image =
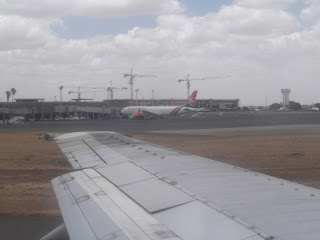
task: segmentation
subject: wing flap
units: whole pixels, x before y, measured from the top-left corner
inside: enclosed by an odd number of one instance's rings
[[[180,190],[161,180],[157,178],[148,179],[147,180],[130,184],[121,187],[119,188],[132,198],[147,210],[152,213],[156,212],[190,202],[196,200]]]
[[[137,182],[143,181],[151,178],[155,178],[156,177],[152,174],[142,169],[134,164],[130,162],[122,162],[122,163],[110,165],[107,165],[95,168],[97,172],[98,172],[105,177],[114,184],[119,187],[125,185],[131,184]]]
[[[214,211],[209,207],[198,201],[194,201],[189,203],[156,213],[154,216],[160,221],[164,223],[183,239],[226,239],[230,240],[249,239],[254,237],[260,240],[264,238],[237,223],[230,218],[226,218],[225,216]]]
[[[52,180],[52,183],[59,205],[66,227],[67,227],[70,239],[87,240],[96,240],[97,238],[93,231],[87,222],[86,218],[83,215],[80,208],[76,203],[76,201],[69,190],[64,181],[62,177],[59,177]]]

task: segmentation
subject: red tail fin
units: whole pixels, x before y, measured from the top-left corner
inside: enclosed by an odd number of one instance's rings
[[[197,94],[198,91],[194,91],[191,95],[185,102],[183,105],[183,106],[190,107],[194,107]]]

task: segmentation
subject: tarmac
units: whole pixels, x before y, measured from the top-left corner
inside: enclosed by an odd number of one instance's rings
[[[41,121],[27,122],[23,125],[0,125],[0,133],[21,132],[65,132],[88,131],[110,131],[123,133],[127,135],[135,135],[139,134],[150,135],[160,135],[164,134],[197,136],[208,135],[220,137],[229,136],[289,134],[310,133],[320,133],[320,112],[226,112],[221,117],[213,113],[207,113],[204,119],[182,117],[165,119],[143,120],[114,119],[104,120],[59,121]],[[62,223],[62,217],[19,216],[0,216],[0,230],[2,239],[38,239],[52,229]]]
[[[50,132],[65,132],[88,131],[113,131],[131,135],[144,133],[153,134],[149,131],[193,130],[202,129],[211,129],[251,127],[274,126],[301,125],[320,124],[320,112],[255,112],[226,112],[220,117],[215,114],[217,113],[206,113],[205,118],[203,119],[183,117],[168,118],[164,119],[142,120],[115,119],[101,120],[85,120],[73,121],[69,120],[61,121],[39,121],[27,122],[23,125],[0,125],[0,132],[37,132],[42,131],[47,133]],[[252,131],[248,128],[248,132]],[[245,128],[243,133],[246,133]]]

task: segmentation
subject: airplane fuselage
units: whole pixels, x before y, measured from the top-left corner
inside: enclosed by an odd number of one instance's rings
[[[132,114],[140,111],[141,112],[145,111],[153,113],[160,116],[169,116],[178,115],[184,112],[186,108],[187,107],[175,106],[130,106],[123,108],[121,111],[122,114],[130,116]]]

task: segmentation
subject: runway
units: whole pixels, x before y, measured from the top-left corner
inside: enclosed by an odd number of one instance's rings
[[[237,112],[226,112],[220,117],[215,114],[217,113],[207,113],[204,119],[192,119],[184,117],[170,118],[165,119],[143,120],[113,119],[105,120],[92,120],[70,121],[44,121],[26,122],[23,126],[11,125],[0,125],[0,132],[53,132],[64,132],[87,131],[111,131],[118,132],[130,135],[143,133],[152,131],[184,130],[228,128],[274,126],[297,125],[316,124],[320,124],[320,112]]]

